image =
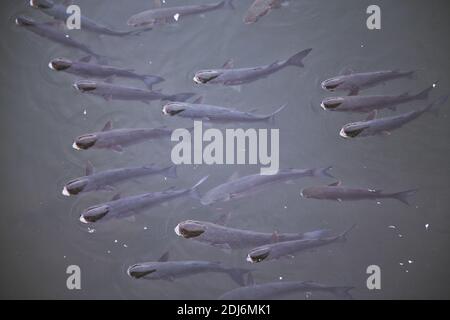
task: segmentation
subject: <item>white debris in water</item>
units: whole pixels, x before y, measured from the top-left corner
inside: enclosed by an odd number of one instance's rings
[[[404,236],[401,234],[399,234],[398,237],[402,238]]]
[[[395,229],[396,229],[396,226],[392,225],[391,225],[389,226],[388,227],[388,228]]]
[[[438,85],[435,83],[433,83],[432,86],[434,88]]]
[[[425,224],[425,229],[428,230],[429,226],[429,224]]]
[[[178,20],[180,16],[179,13],[176,13],[174,16],[175,21],[179,21]]]
[[[66,256],[63,256],[64,259],[66,259]]]
[[[413,260],[408,260],[408,263],[411,264],[413,263]]]
[[[64,36],[67,38],[69,38],[69,35],[67,34]]]
[[[147,230],[149,228],[146,226],[145,225],[144,230]]]
[[[152,61],[150,59],[149,64],[152,64]]]
[[[305,294],[305,298],[308,299],[312,296],[312,292],[306,292]]]
[[[93,228],[89,228],[88,226],[88,233],[94,233],[96,230]]]
[[[401,262],[398,264],[402,266],[405,264]]]
[[[83,114],[86,115],[87,115],[87,111],[88,110],[84,109]]]
[[[128,247],[127,244],[123,244],[123,247],[126,248]]]
[[[283,280],[283,277],[281,276],[280,275],[279,280]]]
[[[377,203],[376,201],[377,205],[381,205],[381,202],[377,201]]]
[[[114,240],[114,243],[117,243],[118,241],[119,240]]]
[[[287,209],[287,206],[285,204],[284,209]]]
[[[410,270],[405,270],[406,273],[410,272],[408,271]]]
[[[107,250],[107,253],[110,254],[112,252],[109,250]]]
[[[361,44],[361,48],[364,48],[364,44]]]

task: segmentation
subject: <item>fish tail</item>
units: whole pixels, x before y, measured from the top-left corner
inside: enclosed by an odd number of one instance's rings
[[[283,105],[276,110],[276,111],[271,114],[267,116],[267,121],[270,123],[274,123],[276,115],[282,111],[286,108],[287,104],[285,104]]]
[[[231,278],[234,281],[239,285],[242,286],[246,286],[245,275],[250,274],[251,270],[247,269],[231,268],[226,270],[227,273]]]
[[[336,179],[333,175],[328,172],[332,169],[332,166],[328,166],[330,167],[314,169],[313,170],[312,176],[317,177],[327,177],[331,178]]]
[[[430,91],[434,88],[437,83],[437,82],[431,86],[420,92],[414,96],[414,99],[423,100],[428,99]]]
[[[200,194],[198,191],[198,187],[207,180],[209,176],[205,176],[190,189],[190,196],[195,199],[201,199],[201,195]]]
[[[177,173],[177,169],[176,165],[172,165],[164,170],[164,174],[163,172],[164,177],[169,178],[178,178]]]
[[[343,287],[336,287],[331,290],[332,292],[337,298],[342,299],[353,299],[352,295],[348,292],[353,289],[355,288],[350,286],[345,286]]]
[[[347,237],[348,233],[356,227],[356,224],[353,224],[353,225],[338,236],[337,238],[342,241],[346,241],[347,239]]]
[[[183,102],[189,99],[194,96],[195,96],[195,93],[179,93],[174,95],[168,96],[166,100],[178,102]]]
[[[303,61],[302,60],[312,51],[312,47],[308,49],[304,50],[296,54],[287,60],[285,64],[287,65],[291,65],[300,67],[304,67]]]
[[[396,199],[409,206],[410,204],[408,201],[409,198],[418,192],[418,189],[410,189],[412,190],[408,190],[396,193],[392,195],[392,198]]]
[[[152,75],[144,75],[146,76],[142,76],[142,80],[150,90],[152,90],[152,86],[161,82],[165,81],[165,79],[161,77]]]
[[[449,95],[445,95],[443,96],[442,96],[438,99],[432,103],[427,106],[427,107],[423,109],[425,113],[426,112],[429,112],[436,116],[440,115],[439,114],[439,109],[441,105],[447,102]]]

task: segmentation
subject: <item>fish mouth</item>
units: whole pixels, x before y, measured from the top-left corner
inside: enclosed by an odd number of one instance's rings
[[[48,0],[30,0],[29,5],[30,3],[30,6],[35,8],[42,9],[48,9],[53,7],[54,3]]]
[[[264,260],[269,256],[270,252],[270,250],[266,249],[260,249],[258,250],[253,251],[255,252],[250,252],[247,256],[246,260],[251,263],[258,263]]]
[[[68,190],[66,186],[65,186],[62,191],[62,195],[69,197],[71,195]]]
[[[33,20],[30,18],[23,16],[18,16],[15,20],[16,25],[23,26],[31,26],[35,24],[34,20]]]
[[[363,132],[365,128],[355,129],[350,129],[343,127],[340,132],[340,136],[344,138],[354,138],[356,137]]]
[[[143,278],[144,277],[148,275],[157,271],[156,269],[144,270],[138,270],[143,268],[142,267],[142,266],[138,264],[136,265],[134,265],[128,268],[127,273],[130,277],[137,279]]]

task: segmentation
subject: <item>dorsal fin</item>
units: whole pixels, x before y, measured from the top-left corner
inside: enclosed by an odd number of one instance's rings
[[[86,176],[92,175],[93,174],[95,170],[94,167],[90,161],[88,160],[86,165],[85,172]]]
[[[366,119],[366,121],[370,121],[376,119],[377,115],[377,110],[372,110],[374,111],[370,112]]]
[[[93,56],[90,55],[86,56],[78,60],[81,62],[87,63],[90,62],[90,61],[92,57]]]
[[[203,102],[204,96],[201,95],[192,102],[194,104],[201,104]]]
[[[112,129],[112,122],[110,119],[104,126],[102,130],[103,131],[108,131]]]
[[[327,186],[331,186],[336,187],[341,185],[343,183],[341,181],[337,181],[335,182],[330,184]]]
[[[111,199],[111,201],[115,201],[120,199],[121,197],[120,193],[118,193],[114,195]]]
[[[234,60],[232,59],[230,59],[226,61],[222,67],[224,69],[229,69],[234,68]]]
[[[158,262],[167,262],[169,259],[169,251],[166,251],[158,260]]]

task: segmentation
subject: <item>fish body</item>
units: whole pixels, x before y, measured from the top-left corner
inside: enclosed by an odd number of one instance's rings
[[[80,221],[84,223],[94,223],[111,219],[118,219],[130,216],[135,215],[141,210],[146,209],[186,196],[190,196],[196,199],[199,198],[197,189],[207,178],[206,176],[195,185],[192,188],[175,190],[171,188],[165,191],[159,192],[148,193],[122,198],[114,197],[111,201],[90,207],[83,211],[80,217]]]
[[[251,248],[277,242],[294,240],[318,238],[327,230],[320,230],[304,233],[267,233],[231,228],[221,225],[209,222],[188,220],[178,224],[175,229],[176,234],[187,239],[192,239],[199,242],[208,244],[208,245],[222,249],[236,249]]]
[[[261,246],[253,249],[249,252],[247,257],[247,261],[253,263],[258,263],[262,261],[266,261],[280,258],[290,256],[299,252],[323,246],[339,241],[344,240],[347,234],[354,226],[351,227],[351,228],[339,235],[334,236],[330,237],[325,237],[313,239],[304,239],[279,242],[274,243]]]
[[[176,22],[179,18],[191,15],[200,14],[207,12],[212,11],[223,8],[227,6],[232,8],[232,0],[226,0],[215,3],[196,5],[190,5],[173,7],[161,8],[157,8],[141,12],[130,17],[126,24],[134,27],[143,26],[148,26],[152,27],[158,25],[163,25],[163,24]]]
[[[243,269],[230,268],[223,266],[220,262],[200,261],[166,261],[162,262],[158,261],[159,262],[148,262],[138,263],[129,267],[126,273],[131,277],[136,279],[157,280],[167,280],[171,281],[175,279],[202,273],[223,273],[229,275],[238,285],[244,285],[244,281],[243,276],[251,270]]]
[[[202,197],[201,202],[204,205],[209,205],[217,202],[226,201],[243,198],[268,188],[269,187],[274,184],[282,182],[288,182],[305,177],[332,177],[328,172],[332,167],[327,168],[313,169],[291,169],[279,170],[276,174],[268,175],[257,174],[246,176],[229,181],[214,188],[209,191]]]
[[[401,72],[396,70],[394,71],[388,70],[390,71],[381,71],[361,73],[349,73],[332,78],[323,81],[321,85],[323,89],[329,91],[333,92],[339,90],[349,91],[351,95],[357,95],[361,89],[364,89],[375,86],[381,83],[392,80],[402,78],[412,78],[415,72],[416,71]]]
[[[197,119],[213,122],[225,123],[230,122],[265,122],[272,121],[276,115],[283,110],[285,106],[281,107],[273,113],[269,115],[258,115],[248,112],[244,112],[233,109],[217,106],[202,104],[195,104],[180,102],[167,103],[163,108],[163,114],[182,117],[184,118]]]
[[[68,7],[67,5],[55,3],[49,0],[30,0],[30,5],[35,8],[40,9],[44,13],[52,17],[56,20],[62,21],[64,24],[71,15],[71,14],[66,12]],[[112,36],[123,36],[133,34],[135,34],[136,30],[128,31],[118,31],[110,29],[110,28],[82,15],[80,17],[80,26],[82,30],[87,30],[99,34],[107,35]]]
[[[50,40],[57,43],[61,44],[67,47],[73,48],[95,57],[100,60],[102,57],[94,52],[87,46],[73,39],[67,34],[58,30],[54,25],[54,23],[43,23],[37,22],[32,19],[28,17],[22,16],[18,16],[16,19],[16,24],[23,27],[32,32],[40,36]]]
[[[247,12],[243,20],[245,24],[251,24],[256,22],[262,17],[270,13],[271,10],[274,9],[281,7],[281,4],[282,0],[255,0],[250,7]]]
[[[331,111],[342,112],[367,113],[376,110],[381,110],[386,108],[395,111],[397,105],[398,105],[417,100],[424,100],[428,98],[429,93],[433,87],[430,87],[417,94],[413,95],[406,93],[396,96],[392,95],[388,96],[377,95],[373,96],[356,96],[334,97],[327,98],[322,101],[321,106],[324,110]]]
[[[237,288],[227,292],[218,298],[221,300],[267,300],[280,298],[287,294],[295,293],[320,292],[328,292],[340,299],[350,299],[352,298],[349,292],[354,287],[338,286],[330,286],[308,281],[282,281],[278,282],[274,282],[262,284],[258,284]]]
[[[182,93],[171,95],[166,95],[161,92],[148,90],[127,86],[119,85],[103,82],[99,82],[91,80],[80,80],[74,83],[74,88],[80,92],[103,97],[107,101],[114,100],[137,101],[141,101],[145,103],[155,100],[184,101],[194,96],[194,93]]]
[[[344,201],[376,200],[386,199],[389,198],[398,200],[408,205],[408,198],[416,193],[418,189],[413,189],[400,192],[386,193],[379,189],[359,188],[351,188],[339,185],[341,183],[336,183],[331,185],[325,186],[312,187],[304,188],[301,192],[302,197],[307,198],[323,200],[332,200],[341,202]]]
[[[113,77],[117,77],[141,80],[151,89],[153,85],[164,81],[164,79],[158,76],[137,74],[133,69],[127,69],[106,65],[89,63],[89,56],[79,61],[75,61],[65,58],[57,58],[50,61],[49,66],[52,70],[66,72],[75,75],[88,78],[101,78],[105,79]]]
[[[344,125],[340,132],[340,136],[344,138],[367,137],[382,134],[388,134],[392,131],[398,129],[423,115],[428,112],[434,113],[440,105],[446,102],[448,96],[444,96],[438,100],[419,110],[409,112],[394,116],[382,118],[376,118],[377,113],[375,111],[364,121],[355,122]]]
[[[65,185],[62,194],[66,196],[76,195],[87,192],[101,190],[105,190],[110,191],[114,190],[113,186],[121,182],[140,177],[159,174],[167,177],[176,178],[176,166],[171,166],[163,168],[152,165],[148,166],[123,168],[108,170],[96,173],[92,172],[87,172],[86,176],[80,177],[70,181]]]
[[[230,64],[226,64],[222,69],[215,69],[203,70],[196,72],[193,79],[195,83],[202,84],[220,84],[234,86],[249,83],[268,76],[288,66],[304,67],[302,60],[310,53],[312,49],[306,49],[296,54],[287,60],[277,61],[269,65],[246,68],[233,68]]]

